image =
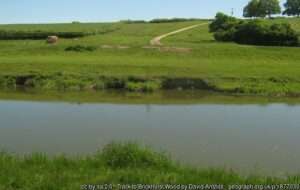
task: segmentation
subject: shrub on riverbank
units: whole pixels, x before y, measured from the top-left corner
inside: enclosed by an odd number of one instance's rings
[[[147,81],[145,82],[127,82],[126,85],[126,90],[134,92],[151,92],[161,89],[161,86],[160,81]]]
[[[92,156],[80,157],[74,158],[63,156],[49,157],[42,154],[35,154],[23,156],[18,156],[5,153],[0,153],[0,189],[26,189],[30,190],[51,189],[76,189],[85,188],[84,184],[222,184],[225,188],[231,184],[299,184],[299,177],[276,178],[255,176],[243,177],[233,172],[220,169],[200,169],[185,167],[173,161],[164,154],[155,152],[149,148],[132,143],[128,143],[122,144],[118,143],[114,143],[106,146],[103,150]]]
[[[40,89],[45,90],[73,90],[77,91],[84,90],[102,90],[109,89],[122,90],[134,92],[151,92],[162,89],[208,89],[210,86],[200,79],[187,79],[183,78],[181,79],[157,78],[153,78],[131,77],[133,76],[116,78],[117,77],[91,76],[81,76],[70,74],[57,73],[49,76],[40,75],[40,74],[35,73],[31,74],[16,76],[0,76],[0,88],[16,89],[17,87],[28,88]]]
[[[214,92],[234,94],[238,94],[253,95],[299,97],[300,95],[300,85],[299,81],[292,78],[280,78],[276,77],[264,78],[248,78],[244,79],[236,78],[187,78],[155,77],[151,78],[131,76],[127,77],[112,77],[92,75],[81,75],[69,73],[64,73],[60,72],[49,75],[44,75],[32,72],[34,73],[15,76],[16,75],[0,75],[0,89],[8,89],[15,90],[19,88],[42,90],[71,91],[108,90],[120,90],[132,92],[152,92],[160,90],[206,90]]]
[[[275,24],[258,20],[239,20],[233,17],[231,17],[221,13],[218,13],[214,22],[211,23],[210,28],[210,32],[214,32],[214,36],[217,41],[233,41],[242,44],[262,45],[279,46],[295,46],[299,45],[298,35],[296,31],[292,29],[291,25],[287,23],[275,23]]]

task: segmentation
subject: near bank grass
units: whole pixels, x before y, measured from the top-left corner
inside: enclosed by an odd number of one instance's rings
[[[165,154],[155,152],[149,148],[132,143],[113,143],[108,145],[101,151],[92,156],[73,158],[69,158],[65,156],[49,157],[42,154],[35,154],[23,156],[23,157],[5,153],[0,153],[0,190],[13,190],[20,189],[25,190],[62,189],[69,190],[80,189],[81,185],[88,184],[222,184],[226,186],[232,184],[277,184],[281,183],[290,184],[299,184],[300,180],[298,176],[293,177],[279,178],[252,176],[245,177],[230,171],[219,169],[200,169],[183,166],[172,160]]]

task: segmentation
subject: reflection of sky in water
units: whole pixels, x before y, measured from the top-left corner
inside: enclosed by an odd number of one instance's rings
[[[0,146],[9,151],[22,153],[35,151],[46,152],[52,154],[61,152],[73,154],[91,153],[108,142],[122,140],[135,140],[169,152],[177,159],[192,164],[196,164],[202,167],[213,166],[224,166],[231,167],[245,171],[251,171],[254,166],[256,171],[269,172],[275,171],[276,173],[287,172],[300,172],[300,166],[296,167],[300,158],[300,149],[297,148],[300,143],[299,135],[300,131],[300,106],[288,106],[284,104],[256,105],[219,105],[215,104],[181,105],[128,105],[106,104],[87,104],[43,103],[8,101],[0,101]]]

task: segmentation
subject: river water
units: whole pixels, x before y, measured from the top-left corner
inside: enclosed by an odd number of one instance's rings
[[[279,175],[300,173],[300,137],[300,104],[289,104],[282,102],[256,103],[252,101],[250,103],[220,102],[214,103],[213,98],[208,102],[187,103],[181,102],[164,104],[147,102],[131,103],[119,101],[116,103],[112,102],[76,103],[72,102],[41,100],[11,100],[7,99],[0,100],[0,148],[6,151],[21,154],[36,152],[42,152],[51,155],[61,154],[74,155],[92,154],[105,145],[113,141],[135,141],[150,146],[159,151],[165,151],[182,163],[202,168],[213,167],[230,168],[240,172]]]

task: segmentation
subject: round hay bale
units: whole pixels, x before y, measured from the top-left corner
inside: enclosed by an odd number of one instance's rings
[[[59,38],[57,37],[59,36],[48,36],[46,42],[49,44],[53,44],[57,43]]]

